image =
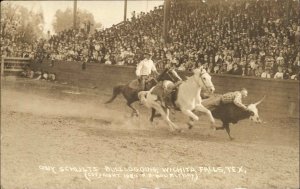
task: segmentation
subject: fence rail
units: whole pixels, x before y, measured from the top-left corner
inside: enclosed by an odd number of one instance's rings
[[[299,81],[289,80],[283,80],[267,79],[237,76],[212,74],[212,80],[216,89],[216,93],[224,94],[224,93],[232,91],[239,90],[244,87],[248,88],[249,95],[243,102],[247,104],[255,102],[262,98],[265,94],[267,96],[263,103],[259,106],[261,117],[270,116],[273,118],[299,118]],[[135,67],[110,65],[105,65],[93,63],[87,64],[84,71],[80,63],[76,62],[55,61],[53,65],[50,65],[50,62],[46,61],[41,64],[37,63],[32,63],[30,67],[34,70],[39,70],[41,69],[55,74],[58,81],[67,83],[81,87],[86,87],[97,88],[105,93],[110,94],[113,86],[120,84],[124,84],[136,78],[135,73]],[[192,72],[178,72],[179,75],[183,77],[192,75]]]
[[[27,64],[29,67],[30,63],[30,60],[32,59],[28,58],[10,57],[2,57],[1,62],[1,76],[4,76],[6,72],[11,72],[15,73],[23,71]]]

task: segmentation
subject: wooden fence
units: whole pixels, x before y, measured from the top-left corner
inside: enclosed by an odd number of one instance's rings
[[[27,64],[29,67],[31,60],[30,58],[26,58],[10,57],[2,57],[1,62],[1,76],[3,76],[7,73],[9,72],[12,73],[16,73],[20,72],[24,70]]]

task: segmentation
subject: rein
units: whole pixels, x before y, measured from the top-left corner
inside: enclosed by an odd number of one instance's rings
[[[172,70],[168,70],[167,73],[167,74],[171,79],[174,83],[175,81],[175,80],[173,76],[173,74],[168,73]]]
[[[204,75],[204,73],[201,73],[200,76],[201,80],[207,91],[208,91],[209,88],[208,87],[205,83],[202,78],[202,75]],[[198,86],[198,87],[202,88],[200,84],[195,80],[197,79],[194,79]]]
[[[166,75],[170,77],[169,78],[171,79],[171,81],[175,82],[175,80],[173,74],[170,74],[171,70],[172,69],[166,69],[164,72],[159,75],[156,79],[156,81],[161,80],[162,82],[163,79],[161,78],[165,75],[163,74],[168,74]],[[167,80],[169,79],[164,79]]]

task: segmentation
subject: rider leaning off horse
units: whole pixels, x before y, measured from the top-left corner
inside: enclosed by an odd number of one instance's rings
[[[154,88],[151,93],[156,95],[164,107],[172,106],[174,104],[173,103],[170,96],[171,92],[179,85],[182,80],[177,74],[176,71],[169,75],[173,75],[177,78],[174,78],[179,81],[175,84],[171,81],[160,81]],[[151,59],[151,54],[146,52],[144,55],[145,55],[145,59],[140,62],[137,66],[136,70],[136,74],[138,77],[140,84],[142,90],[145,90],[145,82],[147,78],[151,75],[152,71],[157,75],[158,75],[155,65]],[[162,72],[172,72],[174,69],[174,67],[167,65],[164,71]]]
[[[174,81],[178,80],[174,84],[174,82],[168,80],[166,81],[160,81],[154,88],[151,92],[151,94],[155,94],[158,98],[164,108],[169,108],[175,106],[172,97],[172,92],[181,84],[182,80],[177,74],[176,70],[175,72],[175,67],[170,64],[168,64],[167,66],[166,64],[165,70],[162,72],[172,72],[172,75],[175,76]]]
[[[218,97],[214,105],[225,104],[233,103],[237,106],[243,109],[252,113],[254,113],[249,108],[242,103],[242,98],[244,98],[248,96],[248,92],[246,88],[243,88],[239,91],[229,92],[222,95]]]

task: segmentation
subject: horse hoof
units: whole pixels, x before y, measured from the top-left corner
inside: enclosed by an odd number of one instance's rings
[[[193,127],[193,125],[189,123],[188,124],[188,129],[192,129]]]
[[[157,124],[153,121],[150,121],[150,124],[154,126]]]
[[[181,129],[177,129],[178,134],[179,133],[183,133],[183,130]]]
[[[209,127],[214,131],[216,131],[218,129],[214,126]]]
[[[229,138],[231,142],[232,141],[235,139],[232,137]]]
[[[171,129],[170,131],[173,135],[177,135],[178,133],[182,133],[182,130],[180,129]]]
[[[174,129],[170,129],[170,133],[174,134],[175,132],[175,130]]]

